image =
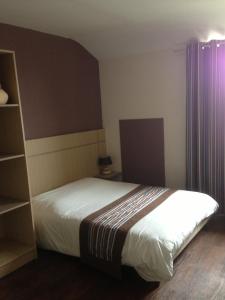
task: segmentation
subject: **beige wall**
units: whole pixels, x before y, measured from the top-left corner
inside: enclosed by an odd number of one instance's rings
[[[107,151],[112,155],[114,163],[114,169],[121,170],[120,144],[119,131],[119,120],[133,118],[152,118],[163,117],[165,126],[165,154],[166,180],[167,186],[181,188],[185,186],[185,72],[185,55],[184,51],[165,50],[137,56],[109,60],[100,62],[100,74],[102,98],[103,118],[103,122],[106,133]]]

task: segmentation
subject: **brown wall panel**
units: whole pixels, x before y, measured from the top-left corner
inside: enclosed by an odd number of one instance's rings
[[[19,82],[20,86],[26,139],[31,139],[102,128],[102,121],[98,61],[86,50],[79,44],[72,40],[4,24],[0,24],[0,49],[7,49],[16,51]]]
[[[163,119],[135,119],[133,120],[120,120],[120,130],[121,152],[122,165],[123,179],[128,182],[150,185],[154,185],[165,186],[165,174],[164,151],[164,130]]]

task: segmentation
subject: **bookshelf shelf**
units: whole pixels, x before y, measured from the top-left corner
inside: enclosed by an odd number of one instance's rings
[[[14,107],[19,108],[19,104],[3,104],[5,105],[0,105],[0,109],[5,108],[16,108]]]
[[[25,156],[24,154],[17,154],[19,155],[11,154],[1,154],[0,152],[0,162],[3,161],[5,161],[14,159],[21,158]]]
[[[2,197],[0,195],[0,215],[8,212],[13,210],[24,206],[29,204],[29,202],[23,202],[8,198]]]

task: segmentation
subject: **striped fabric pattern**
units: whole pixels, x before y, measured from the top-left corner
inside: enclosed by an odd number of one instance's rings
[[[132,226],[166,200],[166,199],[176,191],[169,189],[160,187],[144,186],[140,185],[135,188],[125,195],[106,206],[83,219],[80,226],[80,255],[83,262],[92,266],[116,278],[121,278],[122,274],[121,269],[121,261],[123,245],[124,245],[127,234]]]
[[[188,189],[207,193],[217,200],[220,205],[220,213],[224,213],[225,192],[224,188],[225,178],[224,174],[225,154],[225,149],[224,145],[225,139],[225,45],[224,41],[212,41],[208,43],[203,43],[196,41],[192,41],[187,47],[187,187]]]
[[[126,200],[109,210],[94,219],[90,227],[89,234],[89,241],[88,245],[90,253],[94,256],[103,259],[107,261],[112,261],[113,257],[114,249],[116,245],[116,235],[119,229],[128,221],[146,207],[150,204],[156,199],[168,190],[167,188],[153,187],[144,187]]]

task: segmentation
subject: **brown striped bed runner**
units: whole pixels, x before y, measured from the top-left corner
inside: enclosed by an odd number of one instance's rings
[[[121,259],[122,251],[126,236],[130,228],[142,218],[168,198],[174,191],[161,187],[139,186],[124,196],[115,201],[90,215],[81,222],[80,229],[80,255],[82,261],[117,278],[121,278]]]

